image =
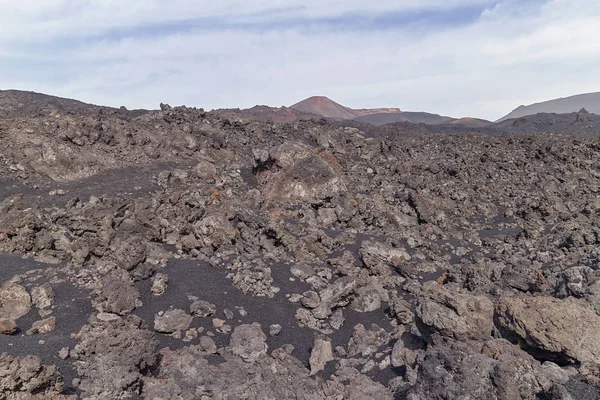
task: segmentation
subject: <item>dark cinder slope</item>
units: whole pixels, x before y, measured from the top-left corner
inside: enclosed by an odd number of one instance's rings
[[[10,90],[0,90],[0,117],[5,118],[16,118],[33,117],[47,115],[57,111],[74,113],[93,112],[102,109],[106,110],[121,111],[112,107],[102,106],[85,103],[81,101],[54,96],[30,91]],[[129,115],[136,116],[149,112],[146,110],[135,110],[129,111]]]
[[[548,113],[540,113],[523,117],[505,120],[490,126],[491,130],[510,133],[561,133],[592,134],[597,135],[600,131],[600,115],[590,113],[583,111],[578,112],[560,114]]]
[[[78,111],[96,107],[77,100],[67,99],[33,92],[14,90],[0,90],[0,117],[12,116],[16,117],[33,115],[46,112],[56,109]]]
[[[597,114],[600,114],[600,92],[596,92],[594,93],[583,94],[532,104],[527,106],[521,105],[510,113],[496,122],[500,122],[509,119],[517,118],[540,113],[553,113],[560,114],[576,112],[584,108],[589,112]]]
[[[478,128],[487,126],[491,124],[491,122],[486,120],[473,118],[465,118],[457,119],[450,117],[424,112],[401,112],[397,113],[384,113],[368,115],[355,118],[356,121],[372,124],[378,126],[400,122],[410,122],[416,124],[420,124],[421,123],[431,125],[451,124],[460,125],[472,128]]]

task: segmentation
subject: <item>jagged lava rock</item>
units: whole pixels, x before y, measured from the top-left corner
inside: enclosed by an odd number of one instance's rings
[[[511,297],[501,299],[496,308],[496,318],[500,328],[520,340],[541,359],[577,362],[588,362],[600,365],[600,318],[585,301],[573,298],[567,298],[563,300],[549,297],[534,297],[528,298]]]

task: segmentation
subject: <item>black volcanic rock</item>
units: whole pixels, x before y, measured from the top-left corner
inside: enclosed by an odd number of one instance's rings
[[[401,122],[378,126],[351,120],[295,119],[289,123],[238,118],[225,112],[164,105],[158,111],[140,112],[97,107],[45,97],[15,94],[23,103],[0,117],[0,320],[5,335],[0,335],[3,398],[253,398],[458,399],[468,393],[471,399],[583,398],[598,391],[597,313],[600,308],[598,262],[600,251],[600,150],[596,115],[591,113],[545,114],[506,121],[492,126],[430,125]]]

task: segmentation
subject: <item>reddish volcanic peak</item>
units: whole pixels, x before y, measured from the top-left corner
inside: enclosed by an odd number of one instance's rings
[[[296,110],[316,114],[329,118],[342,119],[353,119],[356,115],[351,111],[354,111],[341,105],[324,96],[314,96],[297,103],[290,107]]]
[[[314,96],[297,103],[290,107],[298,111],[316,114],[328,118],[345,120],[367,115],[382,113],[393,113],[400,112],[400,110],[396,108],[360,109],[354,109],[343,106],[324,96]]]

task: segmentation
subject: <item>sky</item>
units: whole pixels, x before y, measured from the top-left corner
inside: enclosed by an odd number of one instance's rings
[[[600,90],[600,0],[218,0],[0,0],[0,89],[30,90],[107,106],[156,109],[162,103],[210,108],[247,108],[257,104],[286,107],[312,95],[323,95],[352,108],[396,107],[408,111],[426,111],[457,117],[470,116],[496,120],[520,105]]]

